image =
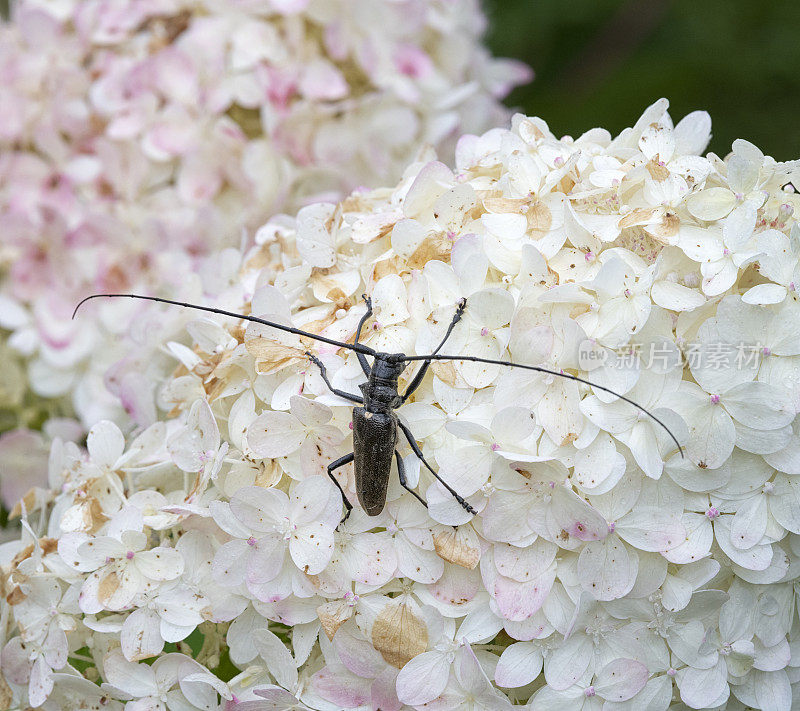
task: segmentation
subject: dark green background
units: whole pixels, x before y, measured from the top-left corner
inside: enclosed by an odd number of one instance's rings
[[[533,67],[537,75],[533,83],[514,92],[507,103],[545,119],[555,135],[576,135],[597,125],[615,132],[633,123],[647,105],[663,95],[671,101],[670,113],[675,121],[696,108],[711,113],[713,136],[709,149],[724,156],[735,138],[746,138],[780,161],[800,157],[800,3],[795,0],[627,0],[488,0],[485,5],[490,18],[489,43],[495,55],[517,57]]]
[[[663,95],[670,99],[675,120],[691,110],[704,108],[711,113],[714,135],[710,149],[724,155],[736,137],[748,138],[777,159],[784,160],[800,157],[800,130],[796,129],[800,91],[800,2],[794,0],[524,0],[484,0],[490,19],[489,44],[496,55],[520,58],[533,67],[538,76],[530,86],[518,90],[509,98],[509,104],[546,119],[556,135],[579,133],[594,126],[603,126],[615,132],[634,122],[646,105]],[[0,13],[9,1],[0,0]]]

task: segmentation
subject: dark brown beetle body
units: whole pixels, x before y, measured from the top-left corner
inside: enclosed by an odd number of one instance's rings
[[[366,513],[371,516],[379,515],[384,507],[393,457],[397,441],[398,419],[393,411],[404,402],[398,393],[398,378],[405,368],[405,364],[399,360],[404,354],[377,353],[368,374],[368,381],[360,386],[363,396],[364,408],[353,408],[354,464],[357,496]]]
[[[373,516],[379,515],[384,508],[392,462],[397,441],[397,417],[393,414],[373,413],[362,407],[354,407],[353,412],[353,436],[356,491],[360,504],[368,515]]]

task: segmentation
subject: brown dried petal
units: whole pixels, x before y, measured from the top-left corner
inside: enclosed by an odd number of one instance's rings
[[[340,601],[335,601],[320,605],[316,610],[324,631],[331,641],[339,627],[353,615],[354,609],[352,606]]]
[[[468,569],[473,569],[478,565],[481,555],[480,547],[469,542],[466,534],[459,529],[442,531],[434,535],[434,548],[438,555],[445,560]]]
[[[423,620],[418,616],[404,603],[391,602],[377,615],[372,628],[372,640],[374,648],[381,653],[385,661],[399,669],[416,656],[426,651],[428,644],[428,632]]]

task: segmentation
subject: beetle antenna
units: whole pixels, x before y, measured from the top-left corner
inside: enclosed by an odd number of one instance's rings
[[[299,329],[252,316],[211,307],[182,302],[158,297],[133,294],[95,294],[85,298],[79,302],[72,315],[73,320],[79,309],[85,302],[97,298],[130,298],[150,301],[172,305],[213,313],[253,322],[268,326],[284,332],[290,333],[360,353],[375,356],[375,351],[371,348],[362,344],[352,344],[335,340]]]
[[[560,372],[542,367],[515,363],[508,361],[495,360],[473,356],[458,356],[431,354],[432,355],[404,356],[398,360],[405,361],[455,360],[485,363],[530,370],[561,377],[585,384],[613,395],[639,409],[662,427],[674,442],[683,458],[685,457],[684,450],[676,437],[663,421],[645,408],[629,398],[614,391],[607,387],[568,373]]]

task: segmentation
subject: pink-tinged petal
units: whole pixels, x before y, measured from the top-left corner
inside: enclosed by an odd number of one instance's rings
[[[399,672],[396,669],[389,667],[377,676],[372,684],[370,689],[371,695],[371,701],[374,708],[378,708],[384,711],[400,711],[402,704],[397,697],[396,686],[396,680]]]
[[[350,626],[342,626],[337,632],[334,638],[333,643],[340,660],[348,670],[359,677],[371,679],[380,674],[386,667],[386,663],[380,653],[362,635],[359,630]]]
[[[19,429],[7,432],[0,436],[0,459],[3,463],[3,471],[0,477],[0,500],[8,510],[12,509],[32,487],[47,487],[48,449],[40,432]]]
[[[52,669],[57,670],[62,669],[67,663],[69,648],[65,631],[55,625],[51,625],[45,640],[44,647],[44,657],[47,663]]]
[[[603,540],[608,534],[608,524],[603,516],[566,486],[556,485],[553,491],[552,497],[548,511],[548,524],[556,538],[563,530],[573,537],[583,541],[596,541]]]
[[[2,662],[2,671],[7,680],[13,683],[21,685],[27,683],[30,677],[31,669],[28,650],[23,648],[23,640],[19,637],[14,637],[4,646],[0,658]]]
[[[344,709],[356,708],[369,704],[371,696],[371,679],[362,679],[354,675],[332,670],[326,666],[312,676],[311,681],[312,688],[324,699]]]
[[[518,642],[511,645],[504,650],[497,665],[495,672],[495,681],[499,687],[514,688],[526,685],[535,679],[541,672],[543,665],[543,658],[541,650],[535,645],[528,642]]]
[[[312,61],[305,66],[299,85],[300,92],[308,99],[326,101],[338,100],[347,96],[349,92],[349,87],[342,73],[331,63],[323,59],[318,59]]]
[[[500,575],[496,578],[493,593],[500,612],[505,619],[513,621],[520,621],[529,617],[539,610],[547,597],[555,579],[555,566],[536,578],[524,583],[518,582]]]
[[[414,658],[403,667],[397,677],[396,686],[398,699],[405,704],[417,706],[430,702],[443,692],[447,684],[450,673],[450,664],[446,656],[438,652],[426,652]]]
[[[458,610],[469,609],[471,603],[481,590],[481,579],[478,570],[469,570],[454,564],[446,564],[441,578],[427,587],[427,591],[441,607],[440,609],[447,609],[454,612]],[[459,616],[464,613],[460,612],[452,616]]]
[[[637,506],[617,522],[616,531],[621,538],[639,550],[654,552],[662,552],[671,550],[685,541],[686,531],[679,516],[669,511],[647,506]]]
[[[269,602],[281,599],[273,582],[280,574],[284,564],[286,550],[282,541],[269,540],[261,539],[257,548],[248,558],[246,578],[246,585],[251,594],[261,601]]]
[[[54,682],[54,676],[52,670],[42,655],[35,660],[31,670],[28,688],[29,700],[32,706],[37,707],[42,705],[53,690]]]
[[[596,678],[593,684],[596,693],[608,701],[615,702],[627,701],[645,687],[649,676],[648,668],[641,662],[631,659],[616,659],[608,664],[596,674]]]

